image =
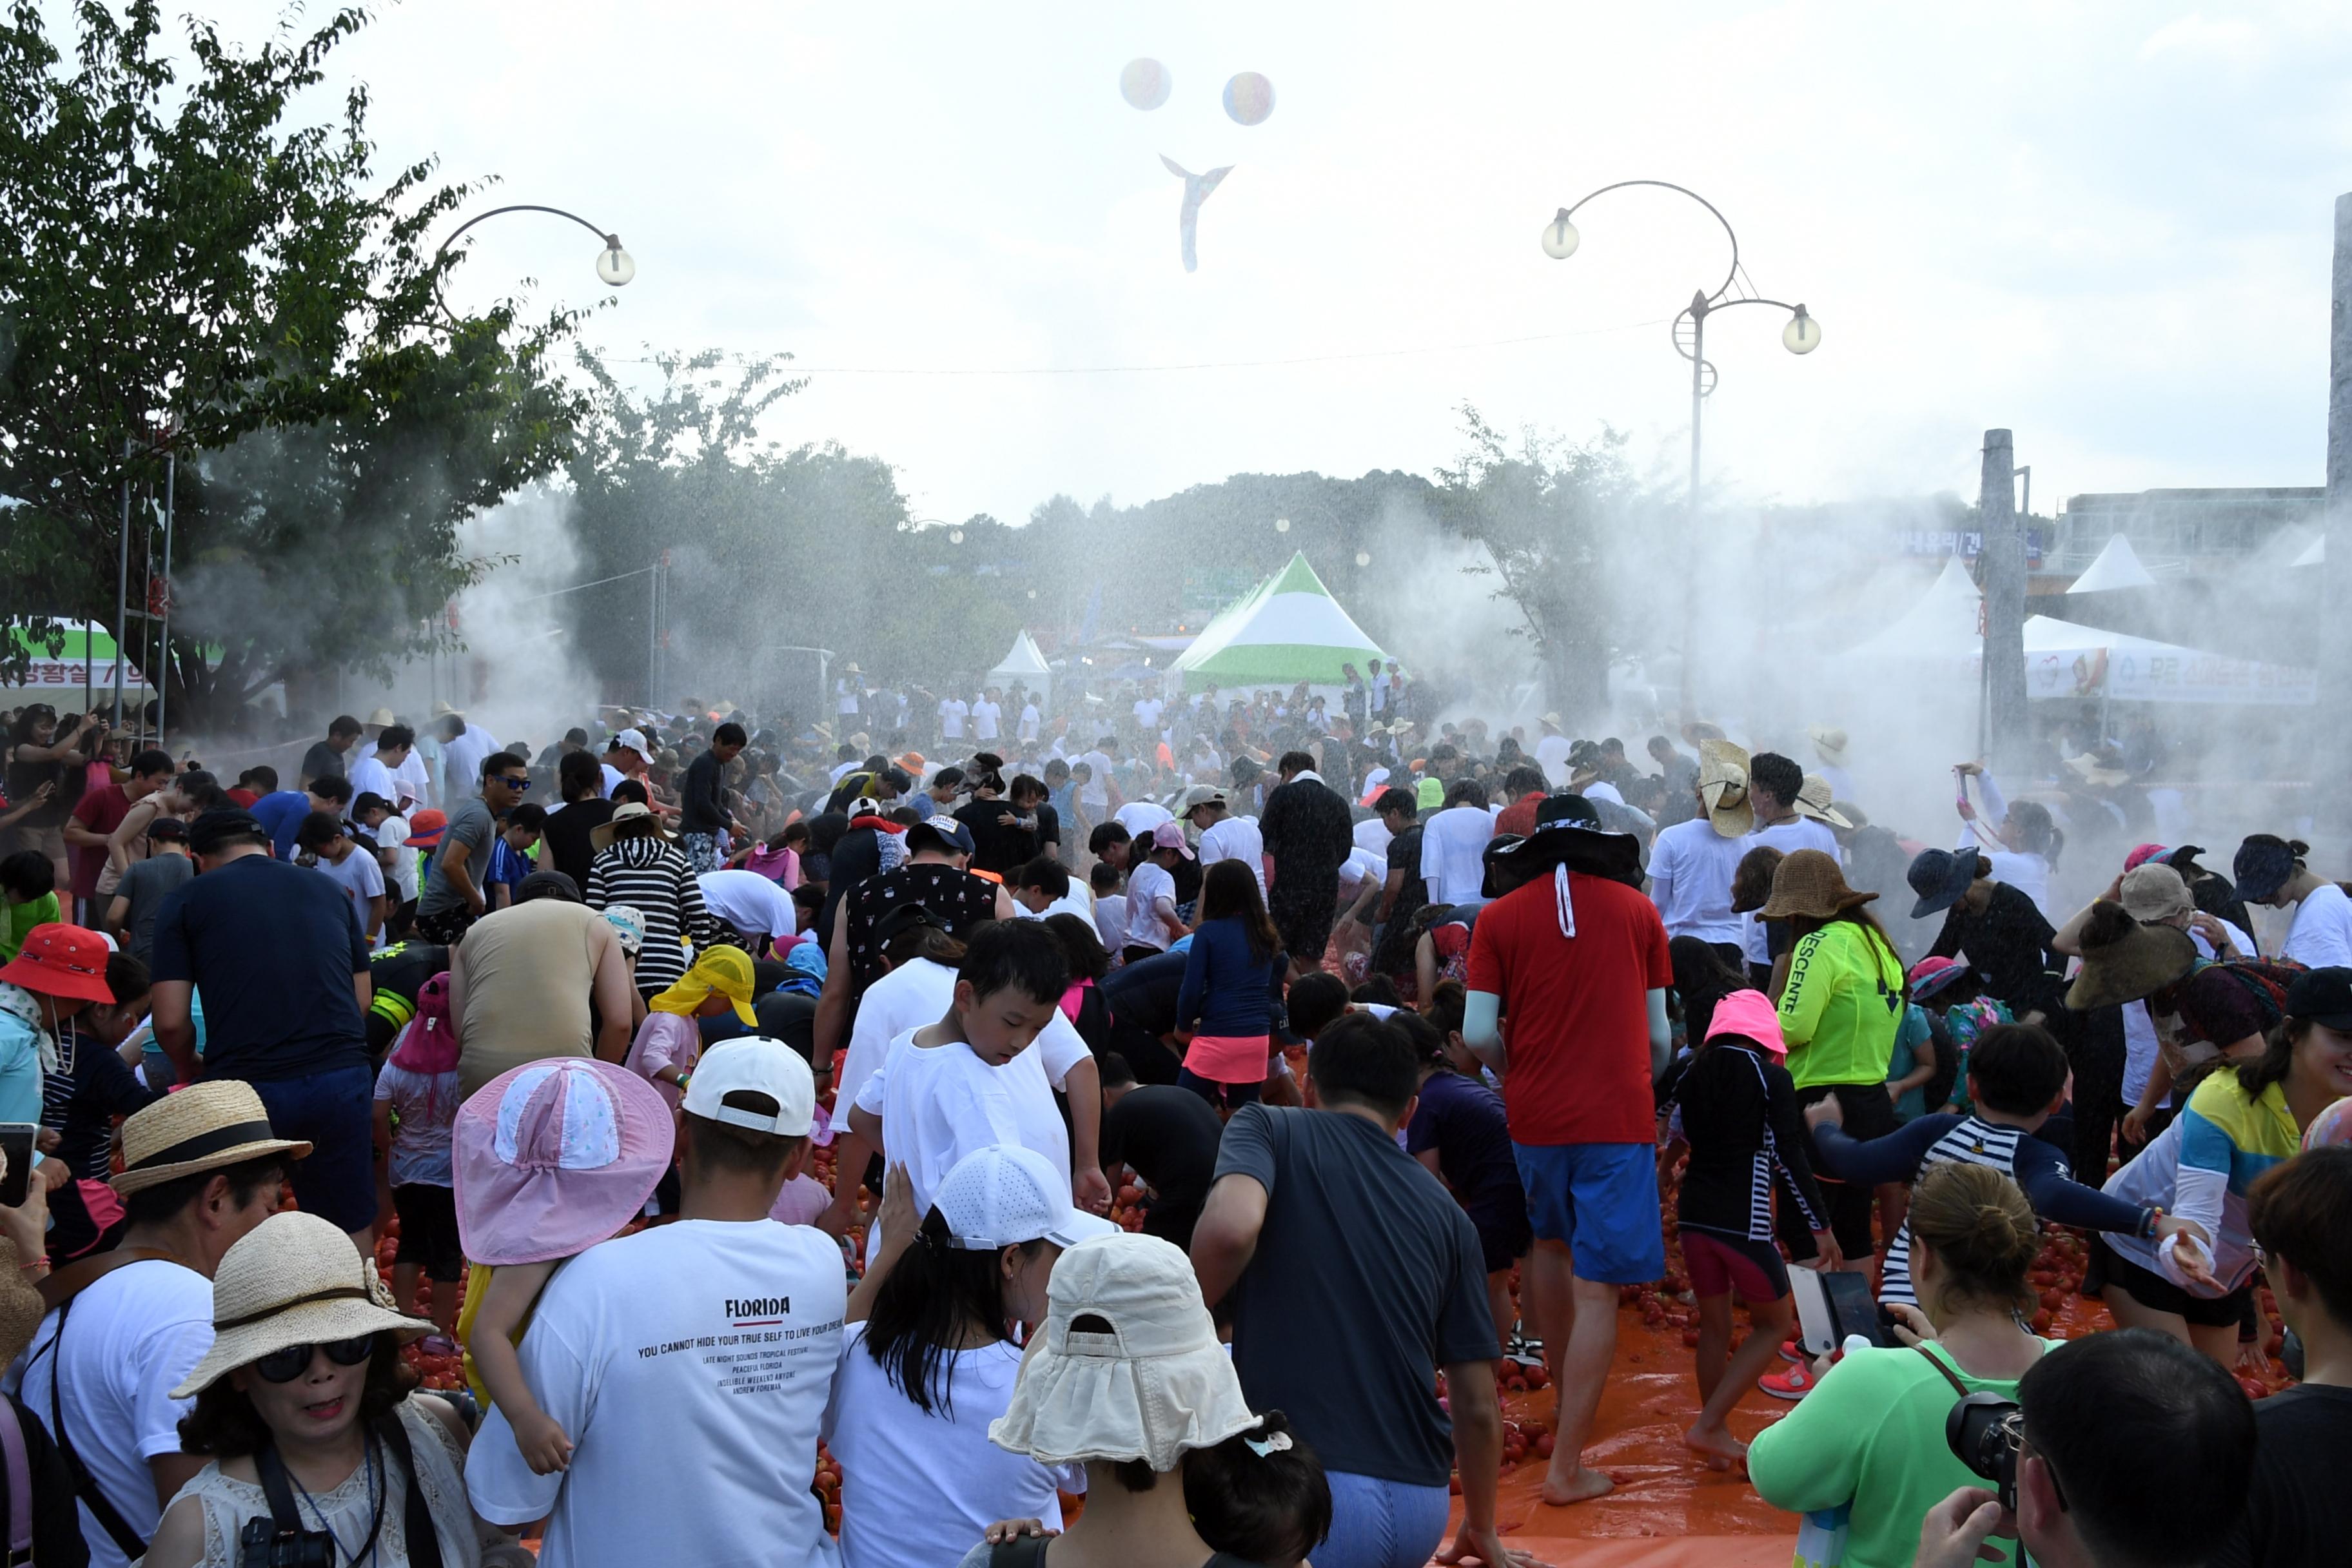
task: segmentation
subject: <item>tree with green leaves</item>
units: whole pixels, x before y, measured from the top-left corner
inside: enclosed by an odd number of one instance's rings
[[[1461,409],[1467,446],[1454,466],[1438,469],[1437,511],[1445,528],[1485,545],[1493,565],[1476,567],[1498,579],[1494,596],[1516,607],[1523,623],[1512,631],[1532,642],[1542,662],[1548,701],[1571,727],[1606,709],[1610,664],[1631,629],[1626,605],[1611,581],[1612,541],[1634,536],[1647,501],[1623,458],[1624,436],[1608,429],[1581,447],[1527,427],[1514,440],[1490,426],[1473,406]]]
[[[71,54],[52,40],[35,0],[14,0],[0,30],[0,492],[18,500],[0,535],[0,625],[54,649],[64,619],[96,620],[136,646],[141,635],[113,624],[126,485],[141,499],[131,526],[139,539],[168,467],[176,458],[173,645],[154,678],[189,725],[231,727],[253,695],[299,672],[346,666],[376,669],[449,637],[437,612],[483,565],[457,554],[457,522],[563,459],[578,406],[548,374],[549,351],[574,322],[563,312],[526,326],[509,300],[478,316],[450,316],[438,288],[454,258],[433,254],[427,240],[469,194],[416,163],[379,180],[365,127],[368,95],[354,88],[329,121],[304,121],[299,100],[322,81],[327,56],[364,25],[363,12],[340,9],[314,31],[239,51],[200,19],[186,23],[187,79],[173,62],[157,0],[78,0]]]

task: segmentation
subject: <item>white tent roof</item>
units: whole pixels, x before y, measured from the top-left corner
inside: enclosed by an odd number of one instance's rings
[[[2114,534],[2092,563],[2067,591],[2070,595],[2156,586],[2156,579],[2147,571],[2125,534]]]
[[[2309,545],[2297,555],[2292,565],[2299,568],[2319,565],[2326,561],[2326,536],[2322,534],[2313,539]]]
[[[1903,616],[1847,652],[1849,657],[1913,660],[1975,657],[1980,648],[1979,611],[1980,595],[1960,558],[1953,556],[1924,595]]]
[[[2023,625],[2028,694],[2033,700],[2105,696],[2119,700],[2184,703],[2307,704],[2316,700],[2315,670],[2242,659],[2074,624],[2049,616],[2032,616]],[[1979,593],[1960,562],[1954,557],[1924,595],[1897,620],[1847,653],[1847,659],[1936,665],[1973,680],[1981,655]]]
[[[1049,667],[1030,633],[1024,627],[1018,633],[1010,649],[990,673],[989,679],[994,681],[1003,679],[1032,679],[1047,677]]]

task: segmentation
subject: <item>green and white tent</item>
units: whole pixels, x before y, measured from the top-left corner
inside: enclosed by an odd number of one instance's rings
[[[1173,666],[1188,689],[1310,684],[1333,687],[1343,682],[1342,664],[1354,663],[1360,673],[1369,660],[1389,658],[1355,623],[1322,583],[1302,553],[1297,553],[1285,567],[1213,618]]]

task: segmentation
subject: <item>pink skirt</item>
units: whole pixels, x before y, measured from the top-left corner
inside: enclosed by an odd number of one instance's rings
[[[1247,1037],[1196,1035],[1191,1042],[1181,1065],[1199,1078],[1223,1084],[1257,1083],[1266,1079],[1270,1049],[1270,1036],[1262,1034]]]

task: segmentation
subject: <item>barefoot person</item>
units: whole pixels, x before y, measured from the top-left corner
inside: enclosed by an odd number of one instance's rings
[[[1496,900],[1481,911],[1472,942],[1463,1037],[1475,1053],[1504,1072],[1504,1100],[1535,1238],[1527,1302],[1557,1389],[1558,1432],[1543,1491],[1545,1501],[1564,1505],[1604,1495],[1613,1483],[1581,1461],[1617,1343],[1617,1288],[1658,1279],[1664,1272],[1651,1084],[1664,1066],[1669,1037],[1664,994],[1674,980],[1667,933],[1654,905],[1639,892],[1634,839],[1599,831],[1593,807],[1570,795],[1546,804],[1570,812],[1511,847],[1488,852]],[[1613,876],[1570,868],[1608,866]]]
[[[1784,1342],[1793,1319],[1789,1275],[1774,1240],[1768,1193],[1777,1187],[1781,1202],[1795,1204],[1829,1268],[1841,1260],[1828,1228],[1827,1207],[1811,1173],[1776,1011],[1761,993],[1740,989],[1716,1002],[1701,1046],[1674,1091],[1691,1155],[1678,1194],[1678,1227],[1700,1318],[1696,1372],[1703,1407],[1683,1440],[1715,1469],[1727,1469],[1748,1451],[1728,1431],[1726,1419]],[[1750,1311],[1751,1330],[1736,1352],[1731,1349],[1733,1290]]]

